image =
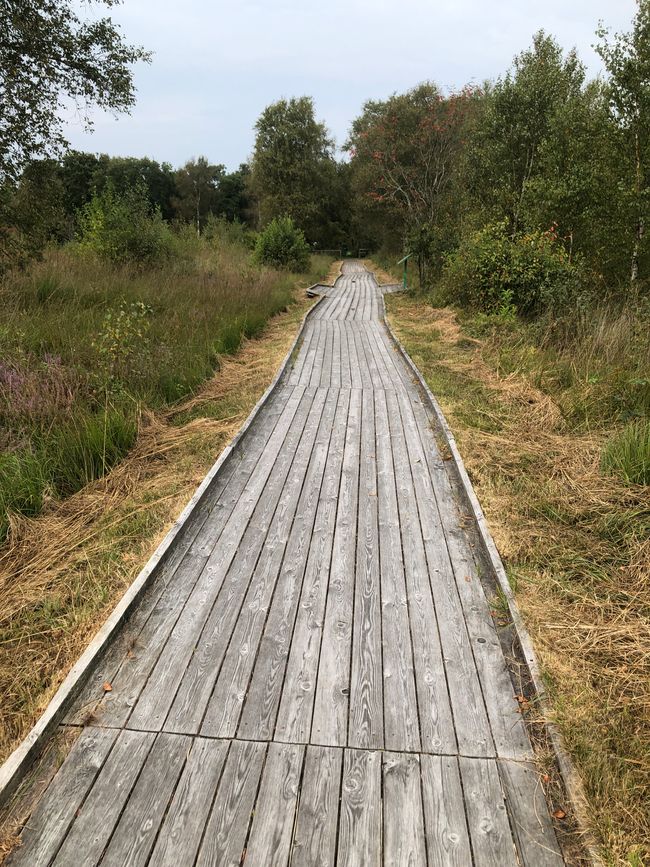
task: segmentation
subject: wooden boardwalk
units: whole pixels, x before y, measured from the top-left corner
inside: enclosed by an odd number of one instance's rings
[[[351,262],[310,318],[292,365],[215,480],[211,493],[193,513],[170,560],[157,576],[65,720],[82,733],[33,812],[9,865],[40,865],[289,865],[478,865],[544,867],[563,864],[513,687],[447,469],[437,447],[428,410],[383,325],[383,297],[371,274]]]

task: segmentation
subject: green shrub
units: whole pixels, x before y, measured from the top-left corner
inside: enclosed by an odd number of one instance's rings
[[[81,246],[113,262],[131,262],[151,264],[169,257],[174,251],[174,240],[171,232],[158,210],[150,205],[146,188],[140,184],[122,195],[117,195],[112,186],[108,185],[101,194],[96,194],[79,212],[78,221]]]
[[[629,424],[606,444],[601,457],[601,470],[607,474],[617,475],[627,483],[643,485],[650,485],[650,418],[638,420]]]
[[[529,318],[550,309],[559,309],[575,297],[581,286],[581,266],[572,263],[565,249],[553,231],[543,233],[538,231],[512,236],[508,233],[506,222],[500,222],[488,226],[468,237],[455,252],[446,258],[440,287],[444,301],[487,313],[518,313]]]
[[[301,230],[296,227],[290,217],[274,218],[259,235],[255,246],[254,257],[258,264],[278,267],[297,272],[304,272],[309,268],[310,249]]]

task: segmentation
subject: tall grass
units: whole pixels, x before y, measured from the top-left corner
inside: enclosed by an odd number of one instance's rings
[[[11,510],[35,515],[47,497],[67,496],[114,465],[132,446],[141,409],[159,409],[192,393],[219,366],[219,356],[235,352],[243,339],[258,335],[270,317],[288,307],[300,275],[252,266],[249,251],[242,245],[222,239],[199,239],[193,234],[174,235],[175,255],[158,265],[112,263],[76,245],[54,248],[27,270],[7,275],[0,285],[0,540],[6,531]],[[328,268],[329,259],[314,257],[302,282],[317,280]]]
[[[642,485],[650,485],[650,418],[644,418],[631,423],[610,439],[604,448],[601,457],[601,469],[607,474],[616,475],[628,483]]]

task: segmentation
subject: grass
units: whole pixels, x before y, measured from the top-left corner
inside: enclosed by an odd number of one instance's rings
[[[615,435],[606,443],[601,456],[601,468],[604,473],[616,475],[629,484],[650,485],[650,419],[646,418],[631,423]]]
[[[598,312],[574,326],[573,332],[548,334],[547,327],[477,317],[432,307],[423,296],[405,294],[386,297],[391,322],[443,406],[510,576],[516,576],[516,594],[544,672],[555,717],[584,781],[593,827],[608,865],[638,865],[650,862],[650,687],[650,491],[643,483],[648,451],[644,366],[649,358],[648,333],[632,310]]]
[[[270,317],[287,308],[298,280],[309,285],[325,275],[332,259],[313,256],[309,273],[301,276],[252,266],[245,246],[222,240],[199,239],[186,233],[175,238],[176,255],[158,265],[110,264],[73,244],[48,250],[44,258],[25,271],[11,274],[0,283],[0,542],[9,529],[13,514],[34,515],[48,502],[71,494],[115,465],[132,447],[143,413],[160,410],[194,393],[219,368],[222,358],[237,351],[242,341],[260,335]]]
[[[104,619],[157,546],[224,446],[237,430],[272,379],[292,342],[301,317],[311,303],[293,289],[287,297],[287,310],[273,317],[254,340],[243,339],[236,354],[220,359],[218,370],[188,397],[171,405],[142,410],[136,441],[128,454],[101,478],[91,482],[67,498],[50,499],[39,516],[13,515],[10,535],[0,554],[0,719],[0,758],[6,757],[28,731]]]

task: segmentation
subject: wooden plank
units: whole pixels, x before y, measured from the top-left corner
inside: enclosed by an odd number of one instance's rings
[[[352,661],[348,745],[368,749],[382,749],[384,742],[383,719],[383,677],[379,559],[379,545],[377,521],[377,487],[374,401],[373,392],[365,390],[362,397],[360,472],[359,486]]]
[[[240,867],[258,787],[266,753],[266,745],[261,743],[234,741],[231,746],[205,831],[196,863],[197,867]]]
[[[413,400],[409,404],[417,415],[420,438],[423,449],[422,456],[428,464],[433,482],[433,491],[439,514],[439,521],[453,567],[454,578],[479,679],[482,689],[493,738],[498,755],[523,760],[532,758],[533,752],[515,696],[515,692],[491,614],[489,602],[486,596],[448,477],[444,462],[436,459],[437,449],[428,419],[420,402]],[[401,400],[406,405],[406,397]]]
[[[345,326],[345,322],[339,320],[336,324],[338,331],[341,356],[341,379],[340,386],[345,389],[349,389],[352,384],[349,348],[347,338],[347,332]]]
[[[358,490],[361,416],[361,392],[352,389],[345,446],[339,501],[335,527],[332,559],[315,698],[312,728],[312,743],[345,747],[347,739],[353,595],[353,583],[349,577],[354,574],[355,554],[355,536]]]
[[[54,862],[59,867],[70,865],[77,867],[93,867],[98,863],[118,821],[137,778],[146,760],[155,738],[155,734],[149,733],[122,731],[82,807],[77,811],[75,820]]]
[[[299,493],[300,477],[287,486],[287,476],[292,466],[296,467],[296,475],[300,476],[302,463],[296,463],[299,454],[303,463],[308,460],[310,444],[300,446],[309,416],[306,403],[302,408],[287,439],[286,446],[278,456],[273,473],[255,509],[245,537],[247,543],[239,547],[225,577],[220,593],[209,615],[181,681],[164,726],[165,730],[190,733],[198,732],[245,598],[261,552],[268,537],[268,531],[273,523],[272,539],[277,532],[287,534],[292,512],[287,510],[286,503],[295,502]],[[271,557],[258,568],[266,568],[271,575],[276,561]],[[309,407],[309,412],[319,411],[323,401],[318,397],[318,402]]]
[[[351,388],[361,388],[363,383],[361,373],[361,369],[357,351],[356,344],[352,330],[354,326],[347,321],[342,323],[348,348],[348,355],[350,363]]]
[[[310,335],[309,344],[306,351],[304,363],[301,370],[298,385],[304,387],[308,386],[310,382],[316,355],[318,340],[320,332],[316,317],[314,313],[313,321],[309,323]],[[322,302],[320,306],[328,302]]]
[[[381,770],[381,752],[346,749],[344,755],[344,763],[342,779],[337,863],[338,867],[379,867],[381,860],[382,837]]]
[[[457,745],[435,609],[433,602],[424,547],[411,474],[398,405],[393,392],[386,392],[396,485],[412,640],[413,644],[422,751],[453,754],[457,751]]]
[[[380,576],[381,583],[385,743],[388,750],[420,751],[420,739],[413,657],[397,498],[386,398],[382,391],[375,394],[377,459],[378,531],[380,553]]]
[[[288,864],[305,747],[301,745],[270,743],[246,850],[245,867],[284,867]]]
[[[322,320],[317,324],[318,332],[318,344],[314,362],[310,384],[313,387],[318,387],[320,384],[324,363],[327,344],[327,326],[326,321]]]
[[[309,746],[306,753],[305,764],[293,845],[291,863],[301,867],[334,867],[338,826],[338,811],[342,772],[343,750],[337,748]]]
[[[564,864],[549,814],[549,810],[542,785],[534,765],[516,761],[499,760],[497,764],[501,778],[512,829],[521,863],[525,867],[560,867]]]
[[[284,555],[243,707],[238,730],[238,737],[260,740],[270,739],[273,735],[295,623],[298,603],[306,570],[323,480],[328,458],[339,391],[328,391],[317,439],[313,446],[309,465],[285,550]]]
[[[102,863],[107,864],[118,864],[130,867],[147,864],[162,820],[184,766],[191,744],[191,739],[183,736],[163,734],[158,735],[107,848]]]
[[[290,374],[287,380],[288,385],[294,387],[300,384],[302,374],[309,355],[309,350],[314,334],[314,327],[312,322],[308,322],[305,327],[302,340],[300,344],[292,366]]]
[[[276,740],[294,743],[304,743],[309,740],[327,594],[334,533],[350,399],[350,391],[343,391],[340,396],[333,425],[332,438],[314,529],[310,544],[309,555],[287,667],[274,736]]]
[[[296,413],[300,419],[311,404],[313,391],[296,389],[287,401],[287,412],[272,435],[265,453],[258,463],[223,532],[219,541],[166,643],[129,719],[129,727],[156,731],[162,727],[202,630],[222,586],[224,579],[237,552],[252,535],[251,545],[260,544],[262,532],[253,526],[249,528],[249,522],[265,489],[276,491],[284,482],[284,467],[272,474],[280,451],[292,453],[295,433],[300,433],[301,425],[296,423]]]
[[[334,362],[333,357],[334,350],[333,331],[333,325],[331,321],[325,321],[323,325],[325,332],[325,348],[320,370],[320,387],[325,388],[330,387]]]
[[[309,466],[327,395],[326,390],[319,390],[317,394],[298,449],[288,482],[284,487],[268,533],[264,548],[251,578],[249,572],[245,579],[248,588],[244,602],[238,613],[232,634],[219,669],[216,665],[214,687],[206,708],[201,730],[205,736],[234,737],[272,599],[281,569],[305,477]],[[217,621],[221,612],[217,610],[215,614]],[[226,633],[219,627],[218,632]]]
[[[333,339],[332,367],[331,372],[330,387],[335,388],[341,388],[342,376],[342,361],[340,324],[338,320],[333,320],[331,324]]]
[[[80,736],[22,831],[19,846],[15,848],[7,860],[8,867],[39,867],[49,865],[60,847],[77,813],[96,778],[117,737],[117,731],[99,729],[87,729]]]
[[[373,383],[370,368],[360,333],[360,326],[355,320],[351,325],[349,334],[354,343],[358,361],[361,380],[362,388],[373,388]]]
[[[465,867],[473,862],[465,812],[463,793],[457,757],[422,755],[420,759],[424,813],[429,867]]]
[[[413,754],[388,752],[383,755],[383,862],[386,867],[412,867],[427,864],[427,860],[422,801],[419,757]]]
[[[158,867],[178,867],[178,865],[193,864],[197,854],[206,822],[222,772],[230,742],[197,738],[193,742],[191,751],[167,813],[149,863]]]
[[[404,431],[412,478],[423,536],[431,587],[443,652],[459,750],[463,755],[490,756],[495,754],[483,693],[476,668],[472,644],[466,628],[464,612],[458,593],[457,584],[447,548],[425,457],[422,451],[419,434],[408,398],[398,394],[397,401]]]
[[[191,612],[195,611],[199,599],[206,599],[215,589],[214,570],[209,558],[199,572],[197,581],[191,570],[200,564],[192,551],[187,565],[190,572],[179,575],[180,585],[172,592],[164,594],[142,631],[128,651],[120,669],[111,682],[113,689],[106,694],[100,706],[102,724],[118,726],[124,725],[166,647],[170,637],[175,633],[187,640],[193,636],[187,625]],[[232,490],[228,489],[228,502],[231,495],[236,496],[222,532],[215,528],[215,543],[221,545],[223,532],[228,532],[224,554],[236,547],[248,521],[246,511],[254,506],[253,500],[260,486],[255,477],[259,473],[260,455],[254,448],[245,451],[236,472],[237,478]],[[281,415],[265,443],[265,451],[270,449],[274,452],[284,440],[296,408],[295,400],[284,402]],[[165,693],[172,699],[175,687]],[[185,604],[189,598],[189,608]]]
[[[518,863],[500,783],[499,776],[495,760],[460,757],[459,761],[469,830],[475,861],[483,867],[515,867]]]

